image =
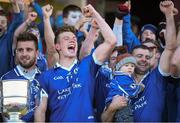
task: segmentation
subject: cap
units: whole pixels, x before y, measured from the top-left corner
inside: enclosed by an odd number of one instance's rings
[[[128,53],[124,53],[124,54],[117,56],[117,59],[116,70],[118,70],[124,65],[128,63],[131,63],[136,64],[137,62],[135,58],[130,54]]]
[[[147,24],[145,25],[141,28],[140,35],[142,35],[142,33],[146,30],[151,30],[156,36],[157,32],[157,27],[151,24]]]

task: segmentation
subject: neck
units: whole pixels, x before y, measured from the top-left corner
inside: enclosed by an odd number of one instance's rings
[[[136,74],[138,73],[134,74],[134,78],[137,84],[138,83],[142,80],[142,78],[145,76],[141,74]]]
[[[36,68],[36,66],[31,66],[33,67],[26,69],[28,68],[25,68],[20,65],[19,64],[20,69],[25,73],[29,73],[35,70]]]
[[[60,58],[59,63],[61,65],[64,67],[68,68],[72,65],[76,58],[62,58],[64,59]]]

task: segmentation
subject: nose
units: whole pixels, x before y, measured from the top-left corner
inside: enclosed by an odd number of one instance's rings
[[[146,62],[147,60],[145,56],[144,55],[141,59],[141,61]]]
[[[24,50],[20,53],[24,56],[26,56],[28,52],[26,51],[28,50]]]

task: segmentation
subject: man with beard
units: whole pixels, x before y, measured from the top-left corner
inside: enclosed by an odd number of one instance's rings
[[[174,5],[172,1],[163,1],[161,2],[160,3],[160,10],[165,14],[166,18],[167,25],[166,30],[167,30],[165,38],[166,40],[166,46],[160,58],[159,64],[157,68],[156,68],[151,71],[149,71],[150,67],[150,52],[149,48],[143,45],[142,46],[138,46],[133,49],[132,54],[136,59],[137,60],[137,64],[135,69],[135,73],[134,77],[137,83],[141,83],[145,85],[145,88],[143,92],[138,95],[138,97],[133,100],[132,99],[133,106],[134,105],[133,109],[134,113],[134,121],[137,122],[159,122],[163,121],[163,115],[165,106],[166,86],[166,76],[170,76],[170,65],[171,59],[175,49],[176,49],[176,31],[174,21]],[[126,101],[121,101],[124,102],[120,104],[116,98],[117,101],[113,101],[107,106],[102,115],[102,120],[105,121],[112,121],[114,115],[117,109],[119,109],[126,105]]]
[[[13,55],[12,49],[13,35],[15,30],[23,21],[23,12],[20,12],[20,8],[19,6],[20,4],[23,5],[22,0],[17,0],[13,2],[12,1],[13,9],[14,12],[12,22],[8,28],[7,23],[7,19],[5,15],[5,11],[3,10],[0,11],[0,57],[1,55],[0,64],[0,77],[7,72],[13,68],[14,63],[12,53]]]
[[[28,33],[26,32],[21,34],[17,37],[16,50],[16,60],[18,61],[18,65],[13,69],[5,74],[1,77],[1,81],[6,80],[15,80],[13,79],[20,80],[28,80],[29,89],[28,92],[29,92],[28,97],[28,103],[27,113],[23,116],[21,118],[22,120],[27,122],[30,121],[32,122],[34,117],[33,114],[34,114],[34,110],[37,105],[34,101],[38,101],[39,84],[37,80],[38,79],[41,72],[39,70],[36,66],[36,64],[38,53],[38,38],[31,33]]]

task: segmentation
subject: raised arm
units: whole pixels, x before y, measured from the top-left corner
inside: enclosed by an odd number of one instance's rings
[[[42,7],[44,18],[44,31],[45,41],[47,49],[47,55],[48,67],[50,68],[54,66],[56,62],[60,61],[59,60],[59,56],[57,51],[56,51],[54,42],[55,36],[50,23],[50,16],[51,16],[53,11],[53,7],[52,6],[48,4],[49,5],[46,5]]]
[[[123,44],[127,46],[128,50],[128,52],[131,52],[134,47],[140,45],[141,43],[139,39],[137,37],[132,30],[131,25],[131,17],[130,12],[131,8],[131,4],[130,0],[128,1],[127,1],[122,5],[128,7],[128,10],[129,8],[128,14],[123,17],[123,25],[122,29],[123,35]]]
[[[12,4],[14,14],[15,13],[20,13],[20,9],[18,4],[18,0],[17,1],[13,0],[10,0]]]
[[[178,29],[177,42],[177,48],[173,55],[171,63],[171,72],[174,77],[180,77],[180,56],[179,58],[180,50],[180,29]]]
[[[113,32],[116,36],[117,40],[117,46],[122,46],[123,44],[123,37],[122,30],[123,20],[116,17],[114,23],[113,28]]]
[[[166,18],[166,30],[165,37],[166,45],[164,50],[160,58],[160,69],[161,69],[163,73],[170,73],[170,61],[172,58],[172,54],[173,56],[174,51],[176,48],[177,43],[176,40],[176,31],[174,19],[174,15],[173,11],[174,9],[174,5],[172,1],[163,1],[161,2],[160,3],[160,9],[164,14]]]
[[[99,30],[97,25],[95,21],[96,20],[92,20],[92,22],[90,30],[86,35],[86,39],[82,42],[82,46],[81,46],[79,54],[79,58],[80,60],[91,53],[92,49],[94,48],[94,44],[97,39],[99,35]]]
[[[15,49],[16,45],[15,47],[16,44],[17,36],[25,31],[26,31],[26,30],[30,24],[31,22],[35,21],[35,20],[37,17],[37,13],[35,12],[29,12],[28,15],[27,19],[15,30],[13,38],[13,49]]]
[[[102,34],[105,41],[100,45],[96,48],[94,53],[95,53],[96,60],[102,63],[108,58],[115,46],[117,41],[116,42],[116,38],[113,32],[109,26],[105,21],[99,14],[91,5],[88,5],[84,7],[83,11],[86,17],[91,17],[96,21],[98,26],[99,26],[101,34]]]

